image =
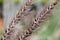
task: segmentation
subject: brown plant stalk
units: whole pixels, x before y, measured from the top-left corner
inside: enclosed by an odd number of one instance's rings
[[[30,9],[31,6],[32,4],[32,2],[31,2],[32,0],[28,0],[24,6],[19,11],[15,18],[15,16],[9,25],[7,29],[6,28],[4,32],[2,37],[1,40],[10,40],[12,38],[11,35],[13,35],[15,31],[15,29],[14,28],[15,26],[13,26],[19,23],[19,22],[26,14],[24,13],[26,10]],[[19,40],[19,39],[16,39],[16,40]],[[28,7],[28,8],[27,8]],[[14,37],[14,36],[13,36]]]
[[[24,38],[26,38],[32,34],[34,30],[35,30],[39,27],[41,23],[45,21],[45,19],[49,16],[51,11],[53,10],[51,9],[54,9],[56,5],[57,5],[60,0],[56,0],[55,2],[45,7],[44,8],[40,13],[40,15],[34,19],[32,25],[28,27],[25,31],[24,30],[21,36],[20,34],[20,40],[22,39],[23,40],[27,40]]]

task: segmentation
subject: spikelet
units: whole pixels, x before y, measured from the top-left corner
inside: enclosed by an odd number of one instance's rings
[[[17,36],[15,35],[14,37],[14,32],[16,32],[15,25],[27,14],[23,13],[27,10],[30,9],[31,5],[32,5],[31,0],[28,0],[24,6],[24,7],[21,8],[16,16],[16,17],[13,18],[13,19],[6,30],[5,30],[1,39],[2,40],[19,40]],[[15,39],[12,38],[15,37]],[[28,7],[28,8],[27,9],[27,7]],[[18,34],[18,33],[17,32],[17,34]],[[17,38],[16,39],[16,37],[17,37]]]
[[[44,8],[39,14],[41,14],[39,16],[35,18],[31,26],[30,26],[24,31],[23,32],[21,36],[20,35],[20,39],[24,40],[29,36],[31,35],[34,30],[36,30],[36,28],[38,28],[40,24],[40,23],[44,22],[46,18],[51,14],[49,13],[53,10],[51,9],[55,9],[54,8],[60,0],[56,0],[55,2],[45,7]]]

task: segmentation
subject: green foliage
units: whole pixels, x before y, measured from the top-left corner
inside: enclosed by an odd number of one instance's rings
[[[22,1],[20,0],[15,0],[15,3],[17,4]]]
[[[4,4],[3,3],[3,0],[0,0],[0,5]]]
[[[0,3],[4,2],[2,1],[4,0],[0,0]]]
[[[41,3],[43,3],[43,5],[47,4],[49,0],[41,0]]]

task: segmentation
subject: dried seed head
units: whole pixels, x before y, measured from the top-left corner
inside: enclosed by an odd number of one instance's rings
[[[38,24],[44,22],[45,19],[49,16],[50,12],[55,6],[57,3],[56,1],[55,3],[53,3],[45,8],[46,9],[42,11],[40,15],[39,15],[37,19],[39,20],[36,20],[36,18],[33,22],[32,26],[28,28],[28,30],[26,31],[31,32],[30,36],[34,30],[40,25]],[[29,35],[26,34],[27,38]],[[38,23],[37,24],[37,22],[38,22]],[[26,32],[25,31],[25,33],[26,33]],[[26,37],[25,36],[25,38],[26,38]]]

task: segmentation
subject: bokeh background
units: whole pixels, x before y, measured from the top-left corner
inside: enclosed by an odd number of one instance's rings
[[[40,28],[39,28],[34,32],[33,33],[30,37],[29,37],[26,39],[33,40],[60,40],[60,2],[51,13],[53,14],[48,18],[48,20],[43,23]],[[3,29],[7,27],[8,27],[8,26],[11,21],[11,18],[12,20],[14,16],[15,16],[18,11],[20,7],[25,1],[26,0],[0,0],[0,38],[3,32]],[[33,1],[36,5],[38,9],[39,10],[44,7],[46,5],[55,1],[56,0],[33,0]],[[27,23],[24,24],[23,22],[23,26],[27,26],[25,24]],[[37,11],[39,12],[41,11]]]
[[[0,0],[0,35],[1,37],[3,26],[3,0]]]

